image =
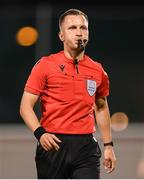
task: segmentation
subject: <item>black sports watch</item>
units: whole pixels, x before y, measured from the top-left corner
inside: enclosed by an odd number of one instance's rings
[[[104,146],[114,146],[113,141],[106,143],[104,143]]]

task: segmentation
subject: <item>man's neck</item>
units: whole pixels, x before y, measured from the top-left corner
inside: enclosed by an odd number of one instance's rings
[[[84,55],[84,51],[80,52],[81,51],[72,50],[74,51],[68,51],[64,49],[64,53],[67,58],[69,59],[73,59],[73,60],[77,59],[78,61],[82,59],[83,59]]]

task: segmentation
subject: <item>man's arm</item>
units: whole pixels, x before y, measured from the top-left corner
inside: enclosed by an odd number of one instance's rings
[[[20,114],[26,124],[33,132],[39,127],[40,127],[40,124],[36,115],[33,109],[39,97],[40,96],[36,95],[26,92],[24,92],[21,100],[20,109]]]
[[[34,134],[37,131],[38,132],[41,127],[40,123],[34,111],[34,107],[39,97],[38,95],[35,95],[28,92],[24,92],[22,98],[20,106],[20,114],[26,124],[33,132]],[[55,135],[50,133],[46,133],[44,130],[43,133],[39,132],[43,135],[41,135],[39,140],[41,144],[45,150],[49,150],[54,148],[54,149],[58,150],[59,148],[58,144],[55,142],[61,142]]]
[[[102,138],[102,140],[104,144],[107,143],[112,142],[112,137],[110,123],[110,116],[109,109],[107,101],[108,100],[104,97],[105,98],[99,98],[96,102],[96,122],[100,131]],[[105,169],[109,170],[106,172],[112,172],[115,168],[116,162],[116,158],[113,150],[113,146],[109,145],[104,147],[104,163]]]

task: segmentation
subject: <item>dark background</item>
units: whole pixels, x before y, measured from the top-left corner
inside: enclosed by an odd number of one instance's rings
[[[95,60],[101,62],[108,74],[110,79],[110,95],[108,98],[110,110],[111,114],[120,111],[127,114],[130,122],[144,122],[144,111],[143,107],[144,97],[143,93],[144,91],[144,44],[143,46],[144,38],[144,6],[137,4],[133,4],[125,5],[127,4],[97,3],[78,3],[74,1],[68,3],[64,1],[60,3],[50,2],[48,3],[43,1],[35,3],[30,2],[28,3],[21,1],[21,3],[6,3],[6,1],[0,4],[0,74],[0,123],[21,123],[23,122],[19,115],[19,106],[25,82],[34,64],[41,56],[56,52],[62,49],[62,45],[59,40],[58,35],[58,18],[61,13],[70,8],[78,8],[88,14],[89,19],[90,40],[85,52],[90,55]],[[18,45],[15,38],[17,30],[23,26],[32,26],[37,28],[37,17],[36,15],[38,7],[42,5],[47,6],[51,9],[51,22],[46,21],[44,14],[41,18],[41,20],[48,24],[51,33],[50,38],[46,41],[50,41],[50,48],[40,40],[42,35],[40,32],[38,41],[34,46],[24,47]],[[36,52],[41,42],[45,48],[37,53]]]

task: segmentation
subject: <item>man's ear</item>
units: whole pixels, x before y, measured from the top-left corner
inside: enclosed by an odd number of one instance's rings
[[[60,31],[58,35],[59,35],[60,40],[63,42],[64,40],[64,36],[62,31]]]

